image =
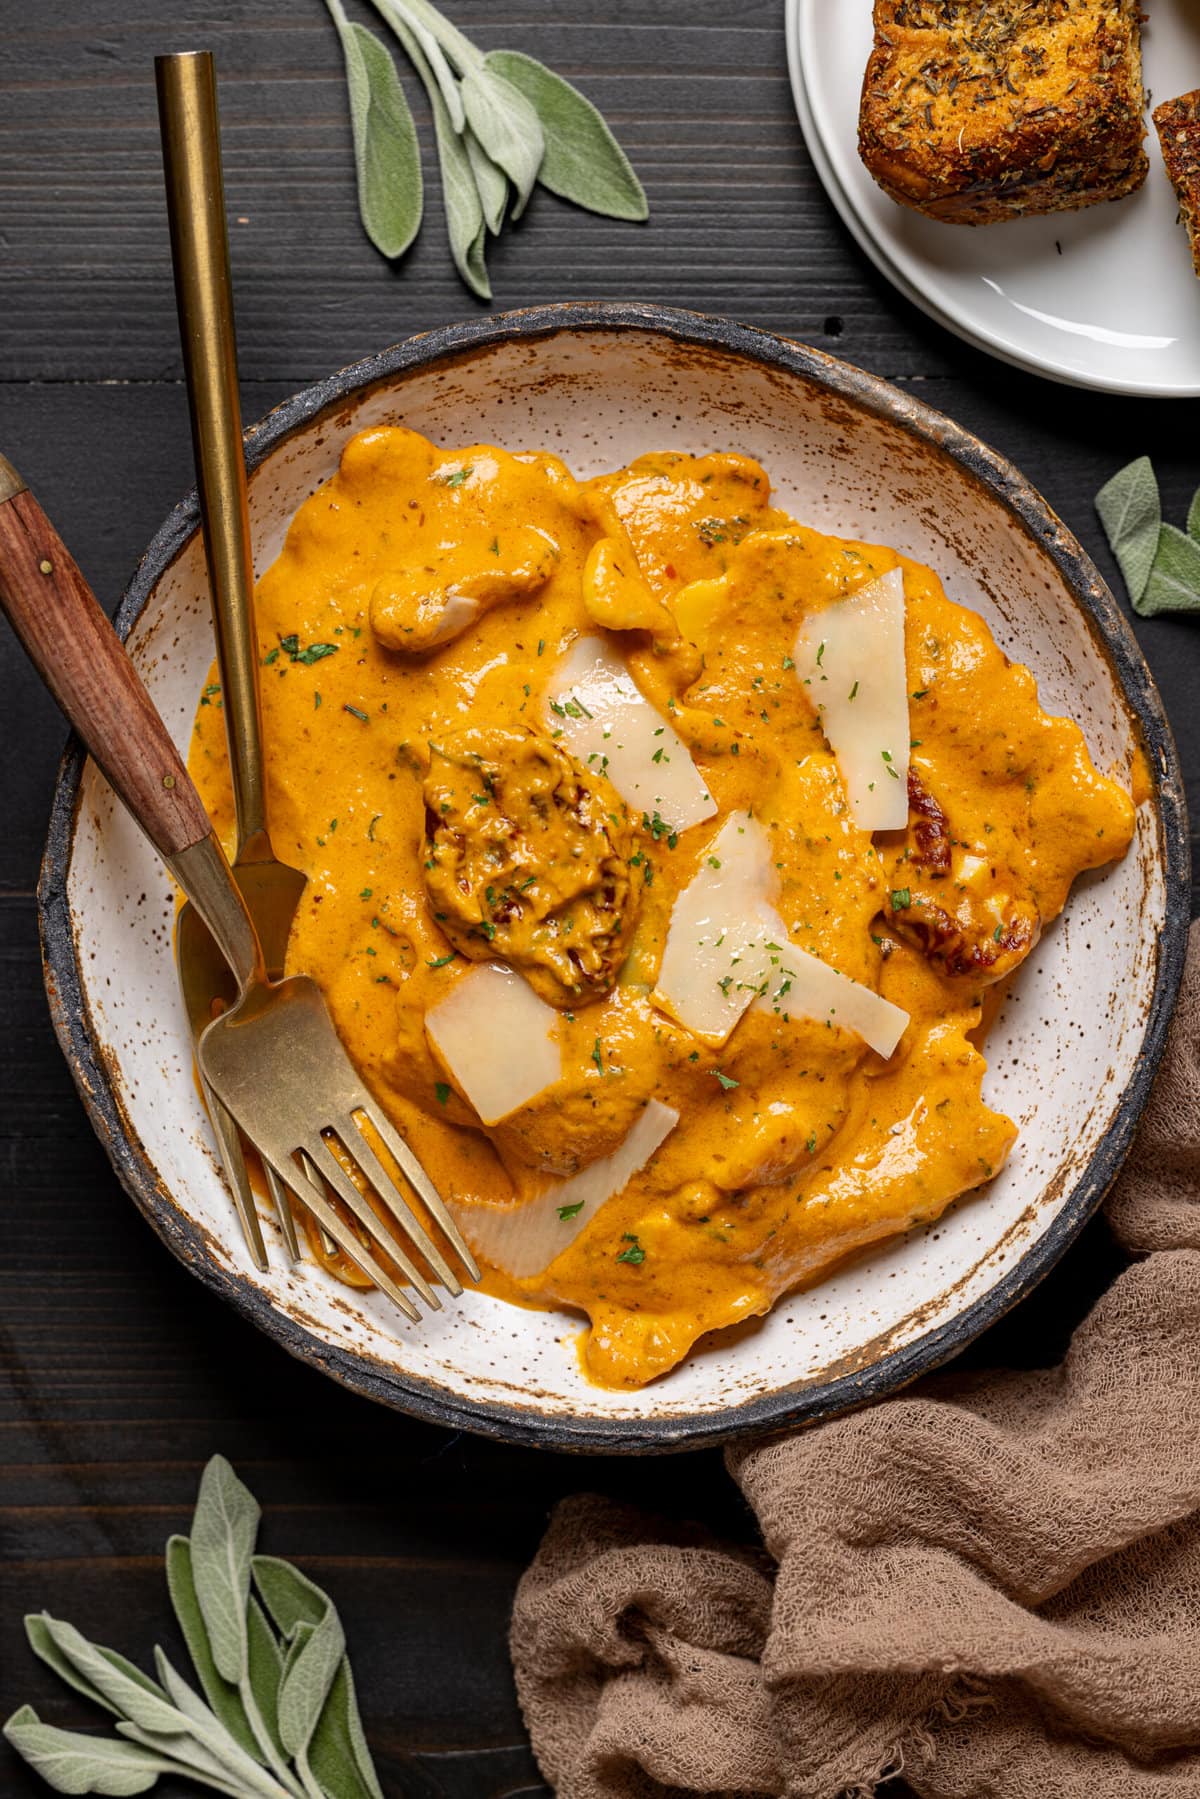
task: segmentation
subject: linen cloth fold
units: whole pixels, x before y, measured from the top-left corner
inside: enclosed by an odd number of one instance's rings
[[[518,1691],[539,1764],[560,1799],[679,1799],[688,1794],[858,1799],[898,1773],[927,1799],[1200,1799],[1200,923],[1193,926],[1181,1000],[1166,1057],[1130,1158],[1106,1205],[1111,1228],[1133,1259],[1078,1328],[1062,1365],[1047,1371],[943,1374],[869,1409],[805,1432],[729,1450],[726,1464],[757,1517],[767,1554],[750,1552],[585,1495],[561,1504],[516,1596],[510,1643]]]

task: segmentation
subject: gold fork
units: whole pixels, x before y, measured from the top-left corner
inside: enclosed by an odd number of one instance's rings
[[[214,66],[211,52],[156,57],[156,75],[176,294],[231,775],[236,824],[233,873],[257,930],[270,978],[282,978],[290,930],[307,878],[274,855],[267,823],[246,474],[241,432],[236,345]],[[227,965],[193,906],[184,905],[176,923],[176,962],[184,1002],[196,1042],[212,1019],[214,998],[227,1006],[235,997]],[[204,1095],[249,1252],[259,1269],[267,1269],[267,1255],[236,1127],[207,1084]],[[276,1173],[268,1165],[266,1179],[286,1251],[294,1263],[299,1253],[291,1210]]]
[[[0,603],[42,677],[118,796],[144,831],[208,928],[236,978],[238,1002],[206,1028],[197,1050],[202,1074],[261,1156],[353,1262],[412,1320],[420,1317],[416,1304],[346,1223],[299,1163],[305,1155],[367,1233],[373,1250],[388,1257],[431,1308],[441,1306],[423,1264],[457,1297],[463,1288],[430,1230],[426,1231],[357,1121],[366,1118],[434,1225],[475,1280],[479,1270],[450,1214],[414,1154],[376,1106],[339,1042],[318,987],[304,975],[269,984],[255,927],[190,776],[137,673],[82,575],[41,508],[14,469],[0,455]],[[338,1142],[389,1216],[386,1224],[330,1146],[329,1137]],[[413,1253],[401,1247],[389,1224],[399,1227]]]

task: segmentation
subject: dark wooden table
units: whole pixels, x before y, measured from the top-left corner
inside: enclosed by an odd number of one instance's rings
[[[93,1138],[50,1030],[41,984],[33,891],[63,725],[8,636],[0,633],[4,830],[0,882],[0,1142],[5,1192],[3,1276],[3,1713],[28,1698],[48,1720],[76,1726],[90,1717],[23,1648],[21,1614],[44,1607],[142,1661],[158,1638],[173,1643],[159,1556],[166,1535],[185,1526],[202,1462],[217,1449],[232,1458],[264,1503],[266,1547],[297,1560],[333,1591],[349,1630],[367,1728],[388,1794],[497,1795],[537,1787],[508,1673],[504,1630],[513,1586],[557,1497],[585,1485],[745,1532],[748,1523],[717,1456],[584,1463],[451,1436],[371,1407],[289,1359],[192,1282],[139,1220]],[[408,262],[395,271],[375,255],[358,229],[339,51],[321,0],[123,1],[7,0],[0,80],[0,446],[35,486],[106,603],[113,604],[154,527],[192,480],[163,207],[152,69],[156,51],[211,45],[219,57],[247,421],[310,379],[420,328],[481,310],[453,278],[435,212]],[[822,346],[907,386],[1013,457],[1112,575],[1090,500],[1103,479],[1134,453],[1153,451],[1171,515],[1181,520],[1200,470],[1182,406],[1089,395],[1024,376],[970,351],[902,302],[855,250],[819,189],[792,113],[778,0],[524,0],[454,0],[450,10],[482,44],[529,48],[581,84],[612,119],[647,184],[653,217],[640,231],[590,218],[541,195],[492,257],[498,307],[577,297],[642,298],[735,315]],[[973,1359],[1049,1360],[1116,1264],[1102,1224],[1096,1222],[1040,1293],[972,1352]],[[1175,620],[1136,624],[1173,719],[1194,804],[1200,797],[1200,623]],[[4,1750],[0,1788],[17,1796],[46,1790]]]

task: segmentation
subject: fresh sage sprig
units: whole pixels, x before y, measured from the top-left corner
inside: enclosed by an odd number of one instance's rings
[[[329,1596],[289,1563],[254,1553],[260,1516],[258,1504],[224,1458],[217,1456],[204,1469],[190,1537],[173,1536],[166,1545],[168,1590],[203,1698],[155,1648],[156,1681],[113,1650],[89,1643],[73,1626],[43,1613],[25,1618],[29,1645],[69,1686],[117,1718],[115,1738],[62,1730],[42,1723],[31,1706],[22,1706],[3,1727],[9,1742],[56,1791],[68,1794],[136,1795],[151,1789],[161,1774],[174,1775],[234,1799],[383,1799],[363,1732],[342,1627]]]
[[[408,248],[419,230],[423,209],[423,187],[419,147],[414,120],[387,46],[364,27],[348,20],[340,0],[326,0],[341,41],[345,61],[354,143],[360,214],[368,237],[385,256],[396,259]]]
[[[643,221],[649,213],[642,185],[601,114],[576,88],[535,59],[519,51],[499,50],[485,55],[428,0],[370,0],[397,38],[426,91],[432,111],[451,253],[462,279],[481,299],[492,297],[486,266],[486,237],[498,234],[507,218],[519,219],[536,184],[588,210],[623,220]],[[347,19],[341,0],[325,0],[341,39],[346,66],[362,221],[370,239],[386,256],[397,258],[410,246],[423,218],[423,191],[415,128],[390,55],[376,36]]]
[[[1145,618],[1167,611],[1200,612],[1200,489],[1194,496],[1189,509],[1186,532],[1163,520],[1158,484],[1149,458],[1144,456],[1123,467],[1096,495],[1095,506],[1127,586],[1134,610]]]

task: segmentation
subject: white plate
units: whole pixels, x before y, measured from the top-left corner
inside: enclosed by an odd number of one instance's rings
[[[858,157],[857,140],[860,87],[873,40],[871,0],[788,0],[786,30],[793,95],[810,153],[830,198],[868,257],[908,298],[958,335],[1010,362],[1074,385],[1146,396],[1200,396],[1200,289],[1152,125],[1145,143],[1151,164],[1145,185],[1132,197],[1075,211],[975,228],[935,221],[894,202],[879,188]],[[1200,7],[1185,0],[1155,0],[1152,17],[1142,28],[1146,86],[1157,102],[1200,85]]]

